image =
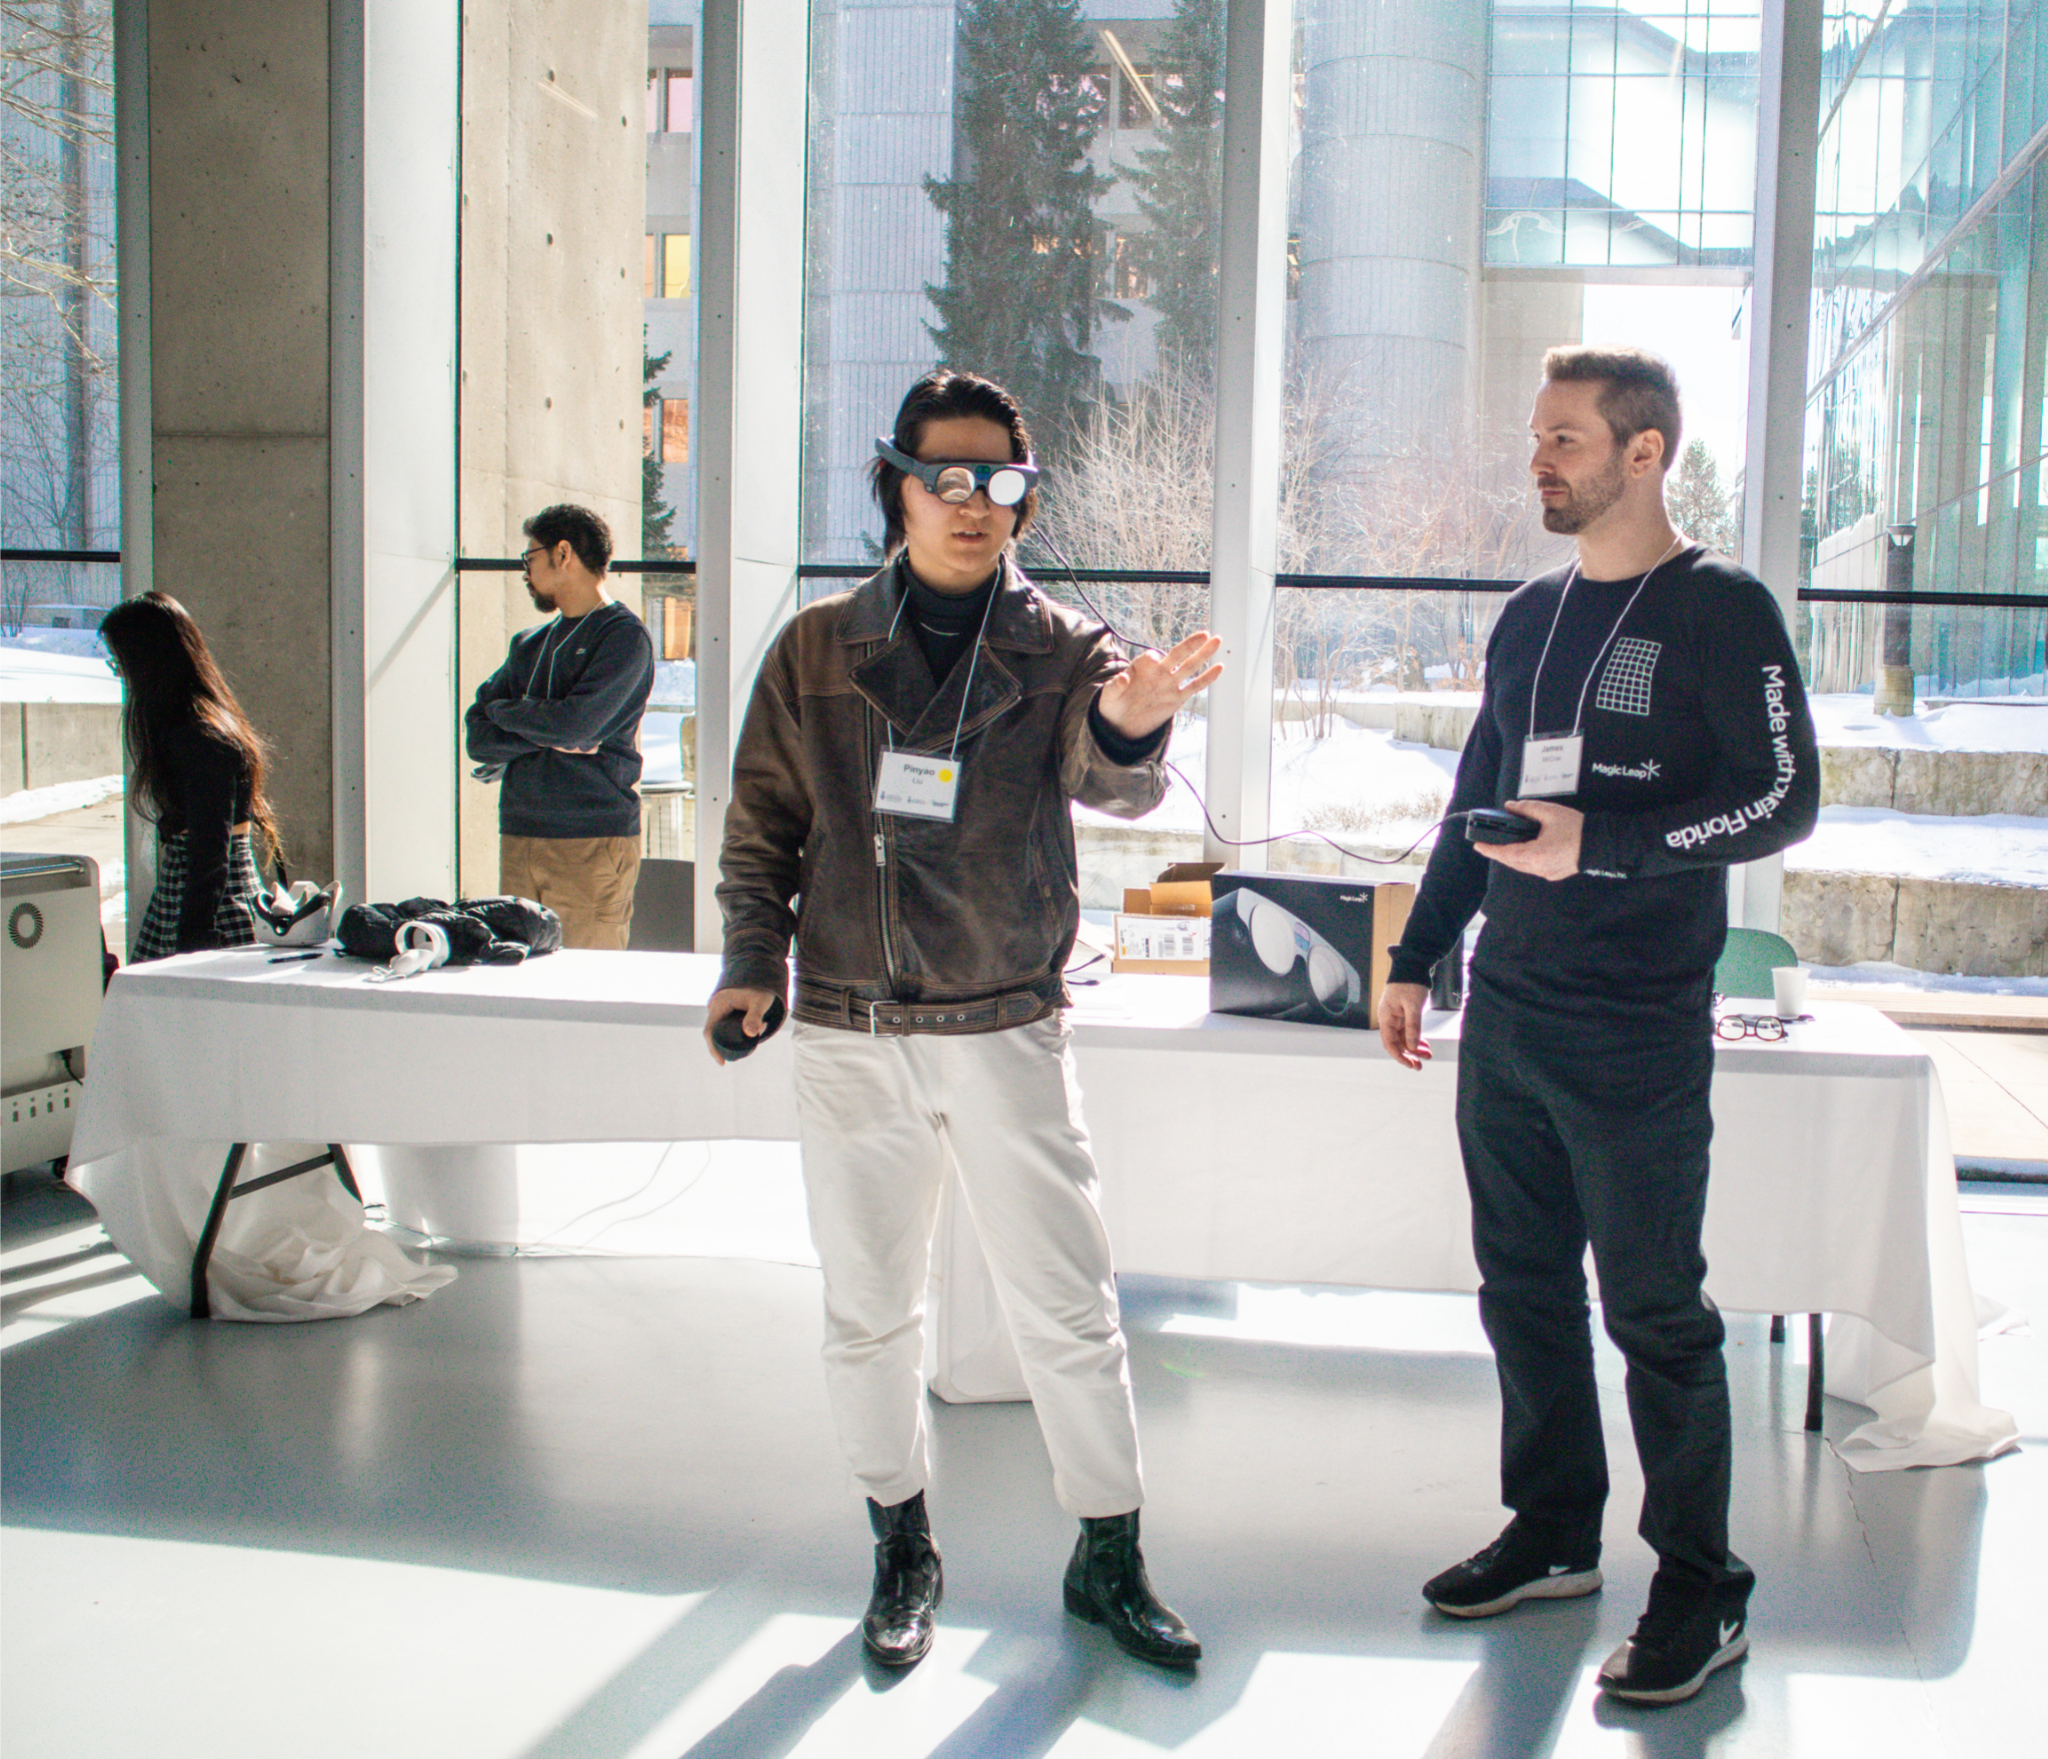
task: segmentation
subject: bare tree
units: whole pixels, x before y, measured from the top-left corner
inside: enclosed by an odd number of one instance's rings
[[[110,0],[5,0],[0,9],[0,306],[5,313],[4,370],[0,370],[0,442],[7,478],[0,512],[12,541],[51,547],[87,547],[102,519],[94,505],[94,455],[108,451],[115,394],[112,346],[114,275],[111,216],[112,13]],[[67,587],[68,568],[11,565],[0,596],[0,624],[17,629],[29,598]]]

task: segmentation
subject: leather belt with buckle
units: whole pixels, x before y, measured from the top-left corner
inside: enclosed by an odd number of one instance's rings
[[[851,1028],[877,1037],[926,1033],[970,1033],[996,1030],[1036,1019],[1058,1004],[1056,999],[1031,990],[1012,991],[970,1002],[907,1002],[885,999],[871,1000],[799,982],[800,1002],[839,1014]]]

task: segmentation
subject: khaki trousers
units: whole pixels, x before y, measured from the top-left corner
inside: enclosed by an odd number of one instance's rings
[[[641,850],[638,837],[541,838],[501,836],[500,891],[544,904],[561,918],[565,947],[623,951],[627,946]]]
[[[861,1491],[886,1507],[917,1494],[930,1480],[930,1450],[922,1372],[927,1285],[940,1196],[949,1165],[956,1166],[1053,1465],[1055,1497],[1071,1515],[1096,1517],[1127,1513],[1144,1500],[1126,1345],[1066,1025],[1056,1016],[1008,1030],[978,1034],[881,1037],[798,1022],[793,1032],[802,1159],[813,1237],[824,1273],[826,1378],[839,1437]]]

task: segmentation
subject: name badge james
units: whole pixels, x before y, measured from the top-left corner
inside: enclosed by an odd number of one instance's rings
[[[1518,792],[1520,798],[1543,798],[1575,793],[1579,786],[1584,740],[1583,734],[1575,733],[1525,739]]]
[[[875,810],[948,822],[953,822],[960,765],[951,757],[927,757],[889,750],[881,755],[875,799]]]

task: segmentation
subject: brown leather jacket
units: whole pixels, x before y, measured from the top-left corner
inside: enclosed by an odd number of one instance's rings
[[[965,707],[955,819],[950,823],[874,811],[877,766],[892,728],[897,749],[933,755],[949,750],[971,667],[965,655],[939,687],[911,630],[893,625],[904,588],[895,567],[799,612],[777,638],[758,675],[736,753],[717,892],[726,925],[721,985],[787,992],[789,943],[796,939],[796,1018],[855,1030],[969,1032],[1002,1029],[1045,1016],[1069,1001],[1061,976],[1080,917],[1070,799],[1129,818],[1148,812],[1164,794],[1163,746],[1135,766],[1112,764],[1089,729],[1089,710],[1102,683],[1124,667],[1124,653],[1106,630],[1044,596],[1006,556]]]

